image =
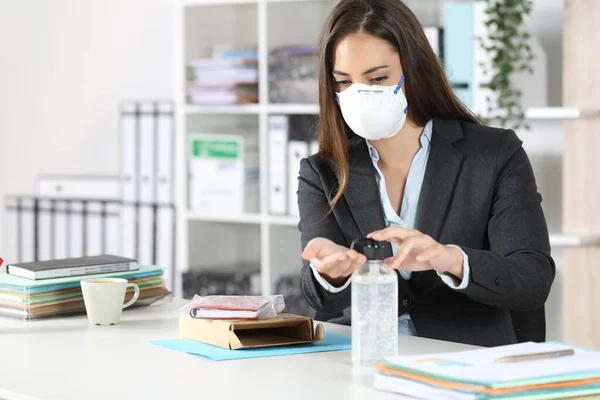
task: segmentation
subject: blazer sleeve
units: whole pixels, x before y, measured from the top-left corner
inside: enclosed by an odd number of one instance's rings
[[[551,256],[548,231],[541,205],[541,195],[538,193],[532,167],[520,140],[513,131],[507,131],[502,140],[497,160],[497,178],[494,190],[491,213],[488,223],[488,235],[490,251],[460,247],[468,255],[470,266],[470,283],[463,291],[471,298],[481,303],[518,311],[528,311],[540,309],[547,299],[555,274],[555,264]]]
[[[298,202],[300,217],[299,228],[301,232],[301,244],[303,250],[311,239],[318,237],[324,237],[342,246],[349,247],[339,226],[332,213],[329,212],[329,203],[324,191],[319,175],[307,159],[302,159],[300,166],[298,189]],[[318,312],[328,314],[338,314],[351,305],[351,294],[349,286],[340,292],[334,293],[327,291],[321,284],[317,282],[311,270],[309,261],[303,260],[301,275],[301,290],[308,303]]]

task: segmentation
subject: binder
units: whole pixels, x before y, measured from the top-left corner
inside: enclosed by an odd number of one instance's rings
[[[5,199],[5,212],[3,228],[3,233],[4,253],[1,255],[4,260],[4,265],[19,262],[21,258],[20,237],[20,213],[17,208],[20,207],[20,199],[8,195]]]
[[[435,26],[424,26],[424,32],[431,46],[435,53],[439,58],[440,60],[444,61],[444,53],[443,32],[444,32],[443,28]]]
[[[317,141],[315,140],[314,140],[310,142],[309,155],[313,155],[318,153],[319,151],[319,146]]]
[[[139,188],[139,196],[138,200],[143,203],[153,203],[156,199],[156,187],[155,183],[156,175],[156,164],[158,149],[156,145],[157,129],[157,122],[155,116],[155,105],[152,103],[141,103],[139,107],[139,147],[137,160],[138,164],[139,178],[137,183]]]
[[[38,204],[36,199],[28,198],[21,198],[17,207],[17,212],[19,213],[18,230],[18,235],[20,243],[20,247],[19,262],[30,262],[37,261],[38,257],[37,250],[37,231],[38,229],[36,216],[37,212]]]
[[[305,141],[290,141],[288,144],[288,183],[288,194],[287,198],[288,204],[287,209],[289,215],[299,216],[298,201],[297,191],[298,189],[298,177],[300,165],[300,161],[308,156],[309,150],[309,144]]]
[[[86,245],[87,245],[86,234],[87,229],[86,224],[86,219],[84,214],[85,208],[85,200],[72,200],[67,214],[67,222],[68,238],[67,238],[69,258],[82,257],[86,255],[87,250]]]
[[[156,202],[160,204],[173,204],[174,200],[174,162],[175,158],[174,153],[174,132],[173,107],[171,103],[159,103],[157,106],[158,110],[157,117],[157,136],[156,141],[157,154],[156,165],[157,169],[156,174]]]
[[[37,179],[37,195],[41,198],[64,199],[120,199],[119,177],[115,176],[66,175],[40,175]]]
[[[104,229],[105,235],[102,252],[104,254],[120,254],[121,246],[121,232],[120,217],[121,203],[117,201],[109,201],[107,202],[103,202],[105,214],[104,221],[105,225]]]
[[[464,3],[444,3],[444,32],[443,43],[445,54],[445,60],[446,72],[456,94],[464,103],[468,107],[472,108],[474,104],[474,56],[473,52],[477,41],[474,34],[473,15],[474,11],[472,3],[466,2]]]
[[[139,111],[136,103],[124,103],[121,108],[120,125],[120,156],[121,160],[120,169],[120,178],[121,184],[119,197],[125,202],[133,202],[137,201],[139,196],[136,183],[138,179],[138,137],[139,129],[137,120]]]
[[[153,264],[165,268],[164,279],[164,284],[170,289],[173,287],[172,274],[167,271],[174,271],[175,267],[175,228],[176,224],[175,213],[175,207],[172,205],[161,205],[156,208],[156,220],[154,238],[155,236],[155,256]]]
[[[85,211],[84,213],[86,230],[85,235],[85,241],[86,239],[85,247],[86,251],[84,256],[95,256],[103,254],[102,250],[106,247],[105,242],[106,235],[105,234],[106,229],[105,220],[102,215],[103,209],[102,203],[94,201],[88,201],[84,203]]]
[[[288,180],[286,157],[287,153],[288,133],[288,117],[281,115],[273,115],[269,116],[268,127],[268,187],[269,199],[268,197],[269,212],[274,215],[284,215],[287,211],[287,204],[286,200],[287,194],[287,178]]]
[[[68,238],[68,231],[67,218],[68,202],[65,200],[54,200],[54,220],[52,232],[53,242],[52,259],[62,259],[69,258],[67,242]]]
[[[38,228],[36,233],[37,237],[37,256],[35,261],[44,261],[53,259],[54,242],[56,238],[53,231],[54,229],[54,203],[52,200],[44,199],[38,199],[38,211],[34,218],[37,218],[37,224]]]

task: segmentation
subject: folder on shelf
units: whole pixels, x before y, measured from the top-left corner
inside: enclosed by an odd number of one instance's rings
[[[155,181],[156,187],[156,202],[159,204],[173,204],[174,200],[174,173],[175,145],[173,113],[173,105],[170,103],[157,103],[157,114],[156,161],[156,177]]]
[[[288,123],[288,117],[283,115],[270,115],[268,122],[268,196],[269,213],[275,215],[285,215],[287,212],[287,163]]]
[[[440,59],[440,60],[444,60],[443,32],[444,32],[443,28],[435,26],[424,26],[424,32],[431,46],[435,53]]]
[[[40,175],[37,179],[37,196],[56,199],[96,199],[101,200],[116,199],[120,198],[119,177],[115,176],[72,175]]]
[[[43,261],[52,259],[52,254],[54,235],[52,234],[53,226],[52,227],[53,222],[54,206],[53,202],[47,199],[38,199],[38,211],[36,216],[37,220],[37,228],[36,232],[37,236],[37,260]]]
[[[469,2],[463,3],[444,3],[444,35],[443,40],[444,44],[446,72],[456,94],[460,97],[467,107],[472,107],[474,103],[474,56],[473,52],[477,43],[474,33],[473,17],[474,9],[473,3]]]
[[[5,211],[3,227],[3,240],[4,248],[2,256],[5,261],[4,266],[10,262],[17,262],[21,259],[20,220],[21,215],[18,209],[21,206],[19,197],[7,196],[5,199]]]
[[[308,156],[309,150],[309,144],[305,141],[290,141],[288,144],[288,180],[287,184],[288,188],[288,194],[287,198],[288,204],[287,208],[289,215],[299,216],[298,201],[297,191],[298,189],[298,178],[300,165],[300,161]]]

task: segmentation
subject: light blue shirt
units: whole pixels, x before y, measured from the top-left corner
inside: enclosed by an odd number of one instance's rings
[[[367,144],[372,162],[377,173],[376,179],[379,190],[381,203],[383,207],[385,226],[400,226],[410,229],[415,229],[417,208],[425,173],[427,162],[429,156],[432,136],[433,122],[429,121],[425,126],[420,139],[421,148],[417,152],[412,161],[406,182],[399,216],[395,211],[388,197],[384,176],[378,165],[379,155],[376,149],[367,141]],[[448,275],[438,273],[441,279],[449,286],[454,289],[464,289],[468,286],[470,270],[468,256],[462,251],[464,275],[462,282],[457,285],[454,278]],[[399,317],[399,333],[407,335],[417,335],[414,326],[408,313]],[[327,290],[334,293],[344,290],[350,284],[351,278],[341,287],[334,287],[321,277],[317,270],[311,265],[312,270],[316,280]],[[411,271],[399,270],[402,279],[409,280],[411,276]],[[392,249],[394,256],[398,249],[397,244],[392,244]]]

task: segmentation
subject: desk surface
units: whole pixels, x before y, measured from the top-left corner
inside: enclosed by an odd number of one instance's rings
[[[278,357],[216,362],[151,345],[149,340],[177,338],[177,310],[183,303],[179,301],[170,300],[144,309],[124,311],[120,326],[101,327],[89,325],[85,316],[62,319],[26,322],[0,319],[0,399],[14,400],[117,399],[242,399],[246,398],[275,399],[322,399],[402,399],[397,395],[376,391],[371,388],[372,372],[352,368],[350,351],[330,352]],[[465,350],[471,346],[420,338],[402,337],[400,341],[400,354],[409,354]],[[325,324],[326,329],[350,336],[350,327]]]

